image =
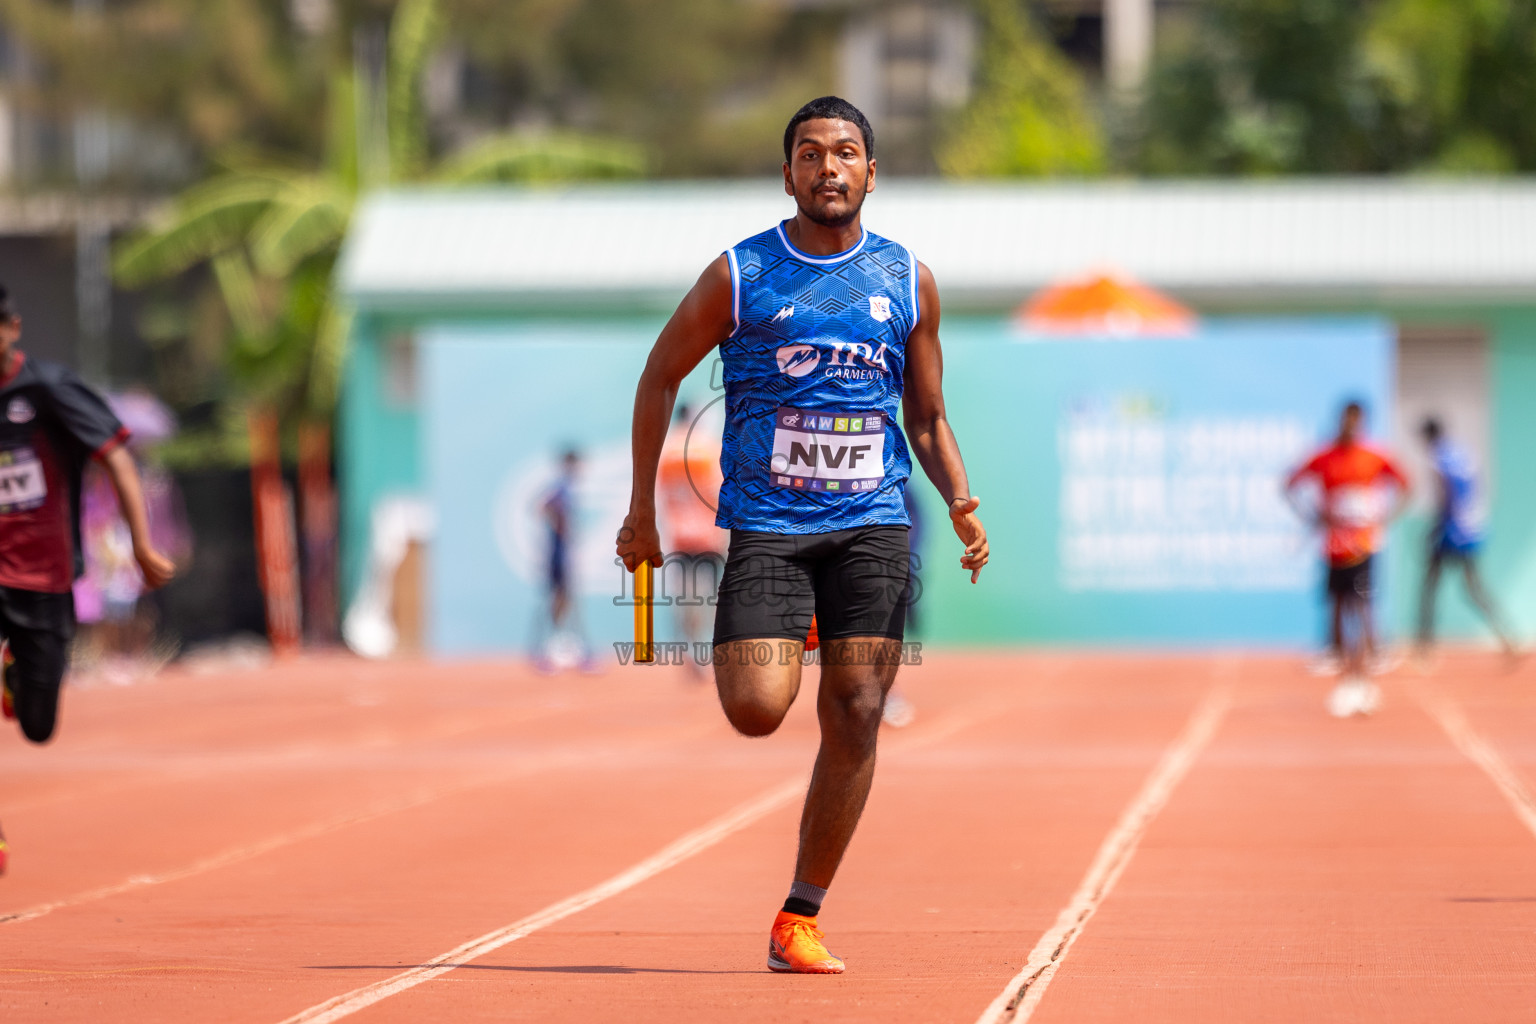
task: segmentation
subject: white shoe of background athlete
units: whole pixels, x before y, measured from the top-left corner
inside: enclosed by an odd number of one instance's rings
[[[910,701],[905,698],[898,693],[892,692],[887,695],[882,713],[882,723],[893,728],[902,728],[911,724],[915,717],[915,711]]]
[[[1369,715],[1375,712],[1380,704],[1380,690],[1376,685],[1363,678],[1357,677],[1348,677],[1341,681],[1330,693],[1326,701],[1327,711],[1336,718],[1346,718],[1356,715]]]

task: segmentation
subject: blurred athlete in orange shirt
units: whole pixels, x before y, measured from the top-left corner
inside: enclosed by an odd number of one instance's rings
[[[721,479],[719,441],[704,429],[697,429],[688,406],[680,404],[666,439],[658,467],[658,489],[669,534],[667,562],[677,561],[682,573],[680,590],[672,599],[678,609],[681,628],[692,655],[694,644],[706,638],[705,629],[713,620],[705,600],[715,595],[730,534],[715,525]],[[704,678],[700,660],[691,656],[684,659],[692,674]],[[706,575],[710,583],[706,588],[699,585]]]
[[[1298,513],[1324,528],[1333,639],[1343,656],[1343,679],[1328,698],[1329,711],[1339,717],[1372,713],[1380,703],[1379,689],[1365,678],[1367,662],[1376,655],[1377,647],[1371,608],[1373,555],[1380,549],[1382,527],[1404,509],[1408,494],[1408,479],[1387,455],[1362,441],[1363,405],[1352,401],[1344,407],[1336,442],[1316,454],[1287,480],[1286,496]],[[1322,493],[1318,509],[1308,509],[1297,500],[1297,488],[1309,478],[1316,481]],[[1396,490],[1396,499],[1389,511],[1384,511],[1384,485]]]

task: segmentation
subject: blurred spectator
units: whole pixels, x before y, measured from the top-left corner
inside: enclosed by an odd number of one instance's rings
[[[685,404],[677,405],[673,425],[666,438],[658,468],[658,481],[668,535],[667,564],[676,564],[681,573],[678,591],[670,596],[677,611],[683,639],[691,645],[709,639],[708,606],[706,602],[717,586],[729,535],[715,524],[720,486],[719,445],[701,429],[696,431],[691,408]],[[705,679],[703,668],[693,656],[683,659],[693,677]],[[699,589],[700,574],[708,572],[712,581],[708,594]]]
[[[904,505],[910,521],[908,542],[909,546],[910,568],[907,596],[906,621],[906,637],[908,641],[916,640],[920,635],[919,605],[921,593],[919,574],[922,566],[920,553],[924,527],[921,507],[914,493],[914,488],[909,485],[903,491]],[[915,708],[901,691],[899,679],[887,693],[882,712],[882,723],[893,728],[900,728],[911,724],[915,718]]]
[[[1419,656],[1427,662],[1433,646],[1436,598],[1442,569],[1449,562],[1460,566],[1467,595],[1490,627],[1508,656],[1515,657],[1518,652],[1480,577],[1475,559],[1485,539],[1476,468],[1468,454],[1445,435],[1440,422],[1431,416],[1421,424],[1421,436],[1428,450],[1436,476],[1437,506],[1434,521],[1429,532],[1427,559],[1421,594],[1418,637]]]
[[[577,513],[575,487],[581,464],[581,454],[574,448],[566,450],[561,459],[559,476],[542,501],[541,510],[548,529],[548,556],[546,564],[546,579],[548,590],[547,618],[538,623],[534,646],[539,667],[546,671],[556,671],[588,662],[589,650],[572,597],[572,554],[575,541],[574,525]]]
[[[1343,677],[1328,699],[1328,709],[1337,717],[1372,713],[1380,703],[1379,689],[1364,676],[1381,667],[1373,614],[1373,564],[1385,523],[1400,513],[1407,500],[1407,479],[1391,458],[1366,443],[1364,436],[1365,410],[1361,403],[1353,401],[1344,406],[1336,439],[1293,473],[1285,484],[1286,496],[1298,513],[1324,529],[1332,639],[1341,656]],[[1321,489],[1320,502],[1314,510],[1303,507],[1296,499],[1297,488],[1310,479]],[[1382,504],[1382,485],[1395,487],[1398,500],[1389,511]]]

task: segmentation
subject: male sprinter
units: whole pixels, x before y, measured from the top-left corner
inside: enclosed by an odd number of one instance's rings
[[[97,458],[114,485],[139,566],[150,589],[163,585],[175,573],[173,564],[153,548],[137,468],[123,443],[130,436],[103,400],[66,367],[27,358],[16,346],[21,334],[21,319],[10,307],[6,290],[0,285],[0,645],[0,701],[6,718],[16,718],[25,737],[36,744],[46,742],[54,732],[60,687],[75,626],[72,584],[83,571],[80,536],[80,483],[86,459]],[[0,872],[4,869],[5,844],[0,838]]]
[[[1484,539],[1476,466],[1468,453],[1446,436],[1439,420],[1430,416],[1422,422],[1420,432],[1431,459],[1437,480],[1438,499],[1436,515],[1428,537],[1428,554],[1421,591],[1418,639],[1418,658],[1427,665],[1433,648],[1436,598],[1443,566],[1460,565],[1467,594],[1496,636],[1507,658],[1514,661],[1519,653],[1480,577],[1476,560]]]
[[[1368,662],[1378,653],[1371,607],[1373,557],[1380,546],[1381,525],[1401,512],[1409,495],[1406,477],[1390,458],[1362,440],[1364,413],[1362,404],[1352,401],[1343,408],[1337,439],[1293,473],[1286,483],[1286,496],[1298,513],[1324,527],[1328,569],[1327,588],[1330,604],[1332,634],[1342,645],[1344,677],[1328,698],[1328,710],[1337,717],[1372,714],[1380,703],[1380,690],[1365,678]],[[1297,502],[1297,487],[1310,476],[1321,487],[1321,504],[1314,513]],[[1384,480],[1397,488],[1396,506],[1383,517],[1380,490]]]
[[[663,560],[653,513],[657,463],[680,381],[717,345],[723,361],[727,415],[718,524],[732,531],[715,613],[715,677],[724,712],[736,730],[751,737],[773,733],[795,699],[801,680],[801,655],[814,612],[819,625],[822,667],[817,706],[822,739],[801,821],[799,850],[790,895],[772,926],[767,966],[777,972],[842,973],[845,964],[824,948],[816,916],[861,814],[871,785],[882,706],[900,661],[909,563],[903,492],[910,470],[907,440],[894,421],[900,404],[912,450],[947,503],[973,584],[988,559],[988,543],[943,404],[938,291],[931,273],[904,247],[863,230],[859,211],[876,181],[873,134],[865,115],[842,99],[824,96],[801,107],[784,132],[784,188],[798,206],[794,216],[728,250],[705,270],[659,337],[638,384],[633,426],[634,491],[616,550],[627,567]]]

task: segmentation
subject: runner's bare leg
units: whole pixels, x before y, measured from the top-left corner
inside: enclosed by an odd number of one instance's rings
[[[823,640],[822,672],[818,698],[821,744],[802,815],[795,879],[828,889],[858,823],[871,788],[876,759],[876,744],[885,697],[895,680],[901,653],[901,642],[879,636]]]
[[[768,735],[777,729],[795,699],[800,686],[803,642],[776,638],[733,641],[719,644],[714,649],[715,680],[722,707],[730,723],[742,734],[755,737]]]

